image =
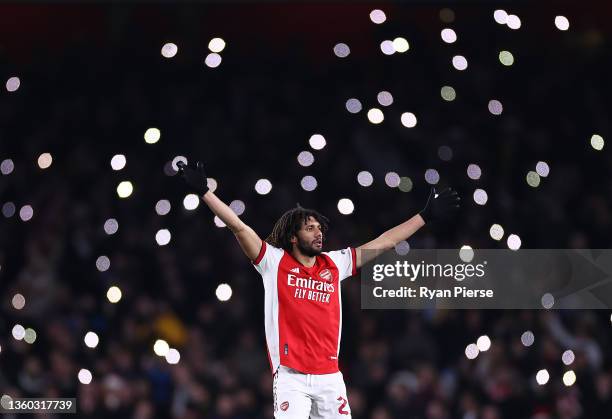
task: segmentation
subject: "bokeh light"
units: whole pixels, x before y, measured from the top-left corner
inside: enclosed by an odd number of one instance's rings
[[[348,99],[345,105],[346,108],[349,113],[355,114],[360,112],[363,108],[361,103],[358,99],[354,98],[349,98],[351,99]]]
[[[184,156],[179,155],[174,157],[171,163],[172,168],[176,173],[179,170],[177,164],[178,162],[182,162],[186,164],[188,164],[188,161],[186,157]]]
[[[309,176],[304,176],[301,180],[300,184],[302,188],[306,191],[312,191],[316,189],[317,185],[317,181],[315,177],[308,175]]]
[[[171,203],[166,199],[161,199],[156,203],[155,208],[156,213],[161,216],[166,215],[170,212],[171,208]]]
[[[26,303],[25,298],[22,294],[18,293],[13,296],[13,297],[11,301],[12,305],[16,310],[20,310],[24,308]]]
[[[591,145],[594,149],[599,151],[603,149],[604,145],[604,141],[603,137],[597,134],[592,135],[592,136],[590,141]]]
[[[4,159],[0,164],[0,171],[3,175],[7,175],[13,172],[14,168],[14,163],[12,159]]]
[[[347,198],[343,198],[338,201],[337,207],[339,212],[344,215],[348,215],[351,214],[354,210],[354,205],[352,201]]]
[[[115,286],[111,286],[107,291],[106,296],[110,303],[117,303],[121,300],[122,296],[122,292],[119,287]]]
[[[96,267],[98,271],[103,272],[107,271],[110,267],[110,259],[105,255],[101,255],[103,256],[99,256],[96,260]]]
[[[382,123],[384,119],[384,115],[382,111],[377,108],[373,108],[368,111],[367,116],[369,121],[373,124],[378,124]]]
[[[153,345],[153,349],[155,354],[161,357],[165,357],[170,349],[169,345],[165,340],[161,339],[157,339]]]
[[[400,177],[400,181],[398,187],[399,190],[403,192],[409,192],[413,189],[413,184],[412,180],[408,177]]]
[[[310,137],[309,141],[309,145],[315,150],[319,150],[323,149],[326,145],[326,141],[324,137],[320,134],[314,134]]]
[[[444,42],[449,44],[452,43],[456,42],[457,38],[457,36],[454,30],[449,28],[446,28],[441,30],[441,37]]]
[[[567,366],[571,365],[574,361],[575,359],[575,355],[573,351],[571,350],[567,350],[563,352],[562,356],[562,360],[563,364]]]
[[[218,67],[221,63],[222,62],[222,58],[219,54],[215,53],[209,53],[205,59],[205,65],[211,68],[215,68]]]
[[[540,182],[540,176],[534,171],[529,171],[526,176],[526,181],[529,186],[534,187],[534,188],[539,186]]]
[[[395,48],[392,41],[390,40],[385,40],[381,42],[380,47],[381,51],[386,55],[391,55],[395,53]]]
[[[482,174],[481,169],[477,164],[472,163],[468,165],[467,170],[467,174],[470,179],[475,180],[479,180]]]
[[[246,207],[245,203],[241,200],[233,200],[229,205],[230,209],[237,215],[239,216],[243,214],[246,208]]]
[[[390,106],[393,102],[393,97],[391,93],[387,91],[382,91],[378,93],[377,98],[378,103],[382,106]]]
[[[572,386],[576,381],[576,375],[574,371],[570,370],[564,373],[562,379],[565,386]]]
[[[84,368],[79,370],[78,375],[78,379],[80,383],[86,385],[90,384],[93,378],[92,374],[88,369],[84,369]]]
[[[165,357],[167,362],[171,365],[175,365],[179,363],[180,359],[180,354],[178,350],[174,348],[170,348],[168,352]]]
[[[499,241],[503,238],[504,234],[504,230],[502,226],[498,224],[493,224],[490,228],[489,232],[492,239]]]
[[[12,202],[7,202],[3,204],[2,209],[3,216],[6,218],[10,218],[14,215],[16,211],[16,207],[14,203]]]
[[[488,109],[491,114],[496,115],[500,115],[503,111],[503,107],[502,103],[498,100],[493,99],[489,101],[488,105]]]
[[[468,359],[472,360],[476,358],[479,354],[479,350],[476,344],[475,343],[471,343],[465,347],[465,355]]]
[[[533,345],[535,341],[535,337],[533,332],[529,330],[526,330],[521,336],[521,342],[525,347],[529,347]]]
[[[178,50],[178,48],[176,44],[172,43],[166,43],[162,46],[161,51],[161,55],[166,58],[172,58],[177,54]]]
[[[350,53],[350,49],[348,45],[344,43],[339,43],[334,46],[333,50],[335,55],[340,58],[344,58],[347,57]]]
[[[456,93],[455,89],[451,86],[443,86],[441,89],[441,97],[446,101],[454,101],[456,98]]]
[[[467,60],[464,56],[460,55],[457,55],[452,58],[452,64],[454,68],[460,71],[466,70],[468,66],[468,64]]]
[[[504,51],[500,51],[499,56],[499,60],[503,65],[507,66],[511,66],[514,62],[514,57],[512,53],[508,51],[502,50]]]
[[[224,302],[230,300],[231,297],[233,293],[232,289],[230,285],[226,283],[223,283],[218,285],[216,289],[215,294],[218,300]]]
[[[89,330],[84,337],[84,342],[87,347],[92,348],[96,348],[99,342],[99,338],[97,334],[94,332],[90,331]]]
[[[46,152],[47,153],[43,153],[39,156],[37,161],[39,168],[43,169],[43,170],[48,168],[51,166],[53,159],[51,154]]]
[[[490,338],[486,335],[484,335],[479,337],[476,344],[480,352],[483,352],[488,351],[491,346],[491,342]]]
[[[416,118],[415,114],[414,114],[410,112],[403,112],[401,116],[401,121],[402,125],[408,128],[412,128],[416,126],[417,122],[417,118]]]
[[[548,164],[547,163],[543,161],[539,161],[536,165],[536,171],[538,175],[542,177],[546,177],[548,176],[550,172],[550,168]]]
[[[199,206],[200,198],[195,194],[189,194],[184,197],[183,201],[183,205],[185,209],[190,211],[194,210]]]
[[[540,369],[536,374],[536,380],[537,384],[542,385],[544,385],[548,383],[550,376],[547,370],[545,369]]]
[[[209,41],[208,47],[211,52],[214,53],[219,53],[225,49],[226,43],[222,38],[216,37]]]
[[[167,229],[162,229],[158,230],[155,236],[156,241],[159,246],[164,246],[166,245],[170,242],[171,238],[171,234],[169,230]]]
[[[19,77],[13,76],[8,79],[6,83],[6,88],[8,92],[14,92],[18,90],[20,86],[20,81]]]
[[[25,329],[22,325],[18,324],[16,324],[12,329],[12,335],[14,339],[19,341],[22,340],[25,336]]]
[[[494,11],[494,20],[499,24],[505,25],[507,22],[508,16],[507,12],[501,9],[499,9]]]
[[[507,18],[506,25],[511,29],[516,30],[520,28],[521,26],[521,21],[519,17],[515,15],[511,14],[507,16]]]
[[[34,213],[33,208],[29,205],[26,205],[22,206],[19,212],[19,216],[22,221],[26,222],[32,219]]]
[[[105,220],[104,226],[104,230],[107,235],[112,235],[116,233],[118,231],[119,225],[117,220],[113,218],[112,218]]]
[[[410,47],[408,42],[405,38],[401,37],[397,37],[392,41],[392,45],[394,50],[399,53],[403,53],[409,50],[409,46]]]
[[[265,195],[269,193],[272,189],[272,183],[267,179],[258,179],[255,185],[255,189],[257,193],[261,195]]]
[[[541,301],[542,306],[546,309],[550,309],[554,306],[555,302],[555,299],[553,295],[549,293],[546,293],[542,296]]]
[[[450,23],[454,22],[455,18],[455,13],[452,9],[448,8],[444,8],[440,10],[439,14],[440,20],[444,23]]]
[[[560,16],[556,16],[554,21],[556,28],[562,31],[566,31],[568,30],[570,25],[569,21],[565,16],[559,15]]]
[[[298,154],[297,159],[298,163],[302,166],[304,167],[308,167],[312,165],[313,164],[315,159],[313,154],[309,151],[303,151]]]
[[[126,164],[126,159],[125,155],[121,154],[117,154],[112,157],[110,163],[111,167],[113,170],[118,171],[124,168]]]
[[[522,243],[520,238],[518,235],[514,234],[510,234],[507,239],[507,244],[508,248],[512,250],[516,250],[520,249]]]
[[[462,261],[466,263],[470,263],[473,259],[475,254],[473,249],[471,246],[467,245],[462,245],[459,251],[459,256]]]
[[[213,219],[214,225],[220,228],[222,228],[226,227],[226,225],[219,217],[215,215]]]
[[[127,198],[132,194],[133,190],[133,186],[131,182],[129,181],[121,181],[117,187],[117,193],[119,197],[123,199]]]
[[[396,253],[401,256],[408,254],[410,250],[410,246],[408,242],[404,240],[396,244],[394,248]]]
[[[476,189],[473,194],[473,199],[476,204],[480,205],[484,205],[487,203],[488,199],[488,195],[486,191],[482,189]]]
[[[26,330],[25,328],[24,341],[29,344],[33,344],[36,340],[37,338],[37,334],[35,330],[31,328],[27,328]]]
[[[161,134],[160,130],[157,128],[149,128],[145,131],[144,138],[145,142],[148,144],[154,144],[158,142],[160,140]]]
[[[357,180],[360,185],[364,187],[368,187],[372,185],[373,181],[373,177],[371,173],[367,171],[360,171],[357,176]]]
[[[437,170],[431,168],[426,170],[424,177],[426,182],[431,185],[435,185],[439,182],[440,178],[440,176]]]
[[[382,10],[378,9],[375,9],[371,11],[369,16],[371,21],[376,24],[381,24],[385,22],[386,20],[386,15]]]
[[[385,183],[388,187],[395,188],[399,186],[400,180],[400,176],[395,172],[387,172],[385,176]]]

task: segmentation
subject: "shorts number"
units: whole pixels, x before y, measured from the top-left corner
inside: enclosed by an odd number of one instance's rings
[[[341,404],[338,409],[339,414],[345,415],[349,415],[349,412],[343,409],[346,407],[346,406],[348,402],[346,399],[341,396],[336,399],[341,402]]]

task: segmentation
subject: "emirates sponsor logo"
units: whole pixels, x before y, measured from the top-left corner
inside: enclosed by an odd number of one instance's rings
[[[289,407],[289,402],[287,401],[280,403],[280,409],[283,411],[287,411]]]
[[[333,284],[318,280],[310,278],[301,278],[291,274],[289,274],[287,278],[287,285],[292,287],[296,287],[310,290],[331,293],[335,293],[335,288]]]

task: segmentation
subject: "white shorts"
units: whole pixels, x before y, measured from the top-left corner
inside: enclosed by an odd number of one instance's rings
[[[317,375],[313,374],[305,374],[281,365],[274,375],[273,385],[274,403],[274,418],[304,419],[337,418],[350,419],[351,415],[347,397],[346,388],[341,372]]]

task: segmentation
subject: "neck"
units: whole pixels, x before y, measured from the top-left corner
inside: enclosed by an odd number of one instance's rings
[[[294,258],[303,265],[307,267],[313,267],[316,262],[316,257],[314,256],[307,256],[302,253],[296,248],[294,248],[291,253]]]

